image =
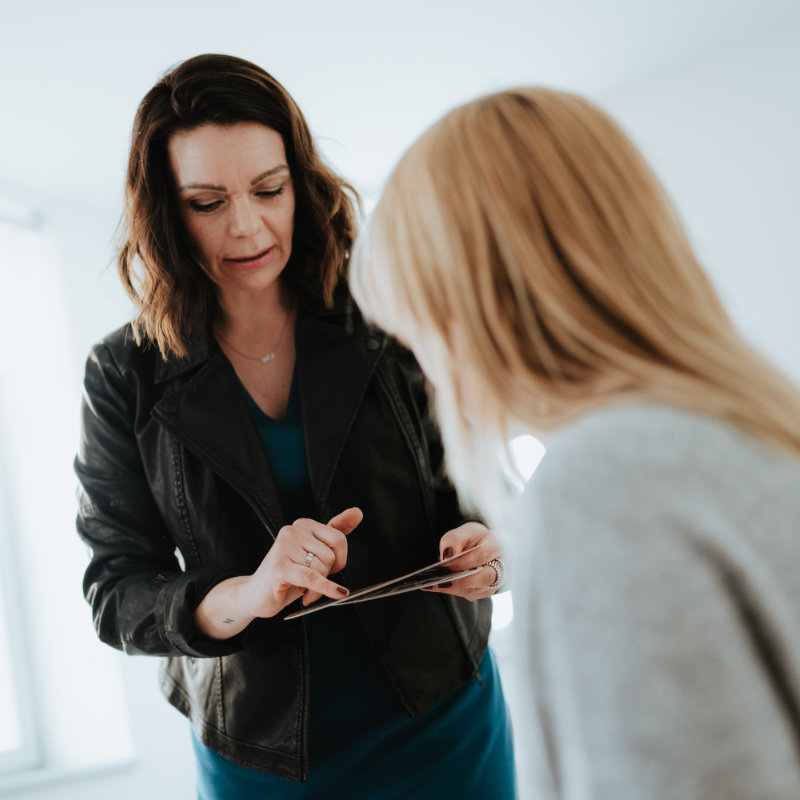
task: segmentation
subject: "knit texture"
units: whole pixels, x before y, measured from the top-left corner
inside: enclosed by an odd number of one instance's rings
[[[522,496],[514,533],[514,597],[517,651],[515,691],[510,695],[519,742],[521,781],[528,797],[578,800],[796,800],[800,795],[800,461],[712,418],[656,405],[607,409],[588,414],[545,439],[547,453]]]

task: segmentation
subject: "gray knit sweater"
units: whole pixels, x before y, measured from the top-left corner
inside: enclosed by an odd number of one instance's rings
[[[791,458],[710,417],[655,405],[601,410],[562,428],[544,440],[548,451],[525,491],[516,525],[513,594],[517,645],[516,688],[510,694],[517,733],[523,797],[584,800],[800,800],[800,459]]]

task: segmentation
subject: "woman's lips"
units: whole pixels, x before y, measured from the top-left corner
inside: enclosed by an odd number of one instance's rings
[[[233,257],[223,259],[225,264],[233,269],[242,270],[251,270],[260,268],[267,265],[270,261],[274,253],[275,247],[272,246],[253,255],[233,258]]]

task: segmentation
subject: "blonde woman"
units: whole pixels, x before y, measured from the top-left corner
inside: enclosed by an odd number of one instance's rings
[[[519,89],[485,97],[448,113],[412,146],[389,179],[350,275],[356,300],[369,316],[413,347],[434,386],[452,473],[463,495],[498,519],[500,483],[486,456],[520,424],[542,436],[548,453],[525,491],[516,516],[514,591],[519,657],[515,665],[526,679],[519,712],[523,769],[536,761],[525,749],[543,742],[541,767],[524,777],[527,788],[569,799],[800,798],[800,393],[738,335],[699,264],[663,190],[635,147],[607,115],[579,96],[540,89]]]

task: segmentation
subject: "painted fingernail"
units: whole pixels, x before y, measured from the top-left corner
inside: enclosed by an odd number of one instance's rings
[[[443,555],[443,559],[445,559],[449,558],[453,556],[455,551],[453,547],[448,547],[444,550]]]
[[[452,585],[452,581],[446,581],[448,582],[444,582],[437,585],[437,588],[445,589],[446,588],[450,588]]]
[[[347,588],[339,586],[337,589],[338,593],[344,596],[345,596],[349,594],[349,590]]]

